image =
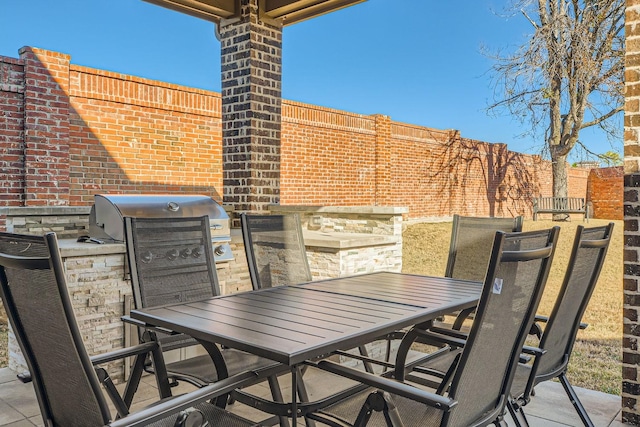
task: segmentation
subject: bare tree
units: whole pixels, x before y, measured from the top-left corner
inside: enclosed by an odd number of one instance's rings
[[[513,53],[494,55],[493,80],[496,102],[488,107],[490,111],[506,111],[524,123],[529,123],[532,135],[544,135],[544,150],[551,156],[553,175],[553,196],[567,197],[567,156],[579,141],[580,130],[598,125],[608,137],[620,138],[620,113],[623,109],[624,49],[624,0],[517,0],[512,6],[530,22],[534,31],[528,41]]]

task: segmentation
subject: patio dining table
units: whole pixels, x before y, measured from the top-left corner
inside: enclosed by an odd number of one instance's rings
[[[385,334],[432,320],[447,313],[476,306],[482,287],[476,282],[448,278],[384,272],[324,280],[295,285],[281,286],[215,297],[203,301],[170,305],[161,307],[131,310],[131,318],[149,325],[187,334],[202,342],[215,343],[241,350],[288,365],[292,374],[292,390],[297,390],[298,367],[307,360],[318,358],[338,350],[347,350],[372,341]],[[294,392],[291,401],[291,414],[297,414],[297,399]],[[296,427],[296,416],[292,416],[292,424]]]

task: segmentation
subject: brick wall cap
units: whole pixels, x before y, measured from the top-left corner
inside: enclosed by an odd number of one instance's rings
[[[221,94],[219,92],[172,83],[162,81],[128,74],[93,68],[92,67],[70,64],[70,71],[80,73],[111,78],[128,82],[138,83],[152,87],[158,87],[180,91],[180,92],[191,93],[221,98]]]
[[[0,63],[2,63],[14,65],[24,66],[24,60],[20,58],[13,58],[4,56],[0,56]]]

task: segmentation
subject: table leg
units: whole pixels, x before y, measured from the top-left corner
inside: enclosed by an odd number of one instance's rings
[[[291,370],[292,385],[291,386],[291,400],[292,422],[292,427],[297,427],[298,404],[297,400],[298,380],[298,376],[299,370],[297,366],[293,366]]]

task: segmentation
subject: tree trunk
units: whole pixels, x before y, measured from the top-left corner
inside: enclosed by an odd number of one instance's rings
[[[565,198],[568,197],[568,176],[566,163],[567,155],[552,155],[552,164],[553,186],[553,197],[561,197]],[[553,221],[564,221],[570,216],[566,214],[553,214]]]

